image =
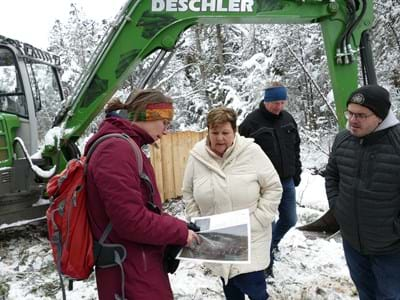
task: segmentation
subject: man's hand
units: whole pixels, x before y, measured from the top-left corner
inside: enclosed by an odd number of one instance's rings
[[[188,230],[188,235],[187,240],[186,247],[190,247],[195,244],[199,244],[201,243],[201,239],[200,239],[199,235],[197,235],[194,231],[190,230]]]

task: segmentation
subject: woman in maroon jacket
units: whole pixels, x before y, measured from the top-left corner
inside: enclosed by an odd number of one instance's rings
[[[163,267],[163,253],[167,244],[184,246],[198,240],[198,236],[187,228],[187,223],[162,212],[161,200],[157,188],[153,169],[148,158],[141,152],[143,160],[143,171],[149,177],[154,189],[153,200],[156,208],[149,208],[151,194],[149,186],[139,178],[139,171],[134,151],[128,141],[117,137],[111,137],[100,143],[91,156],[87,171],[88,210],[90,214],[90,224],[95,240],[99,240],[108,224],[112,223],[112,229],[105,243],[120,244],[125,248],[127,255],[123,263],[123,274],[118,266],[107,268],[96,268],[96,277],[99,299],[103,300],[118,299],[124,294],[126,299],[133,300],[167,300],[173,298],[168,276]],[[99,131],[88,141],[85,153],[97,139],[106,134],[113,133],[124,133],[134,140],[139,147],[153,143],[167,133],[167,128],[173,116],[172,100],[157,90],[142,90],[129,96],[126,102],[113,101],[107,106],[106,113],[122,109],[127,110],[132,121],[113,116],[106,118],[100,126]],[[120,285],[124,282],[124,288]]]

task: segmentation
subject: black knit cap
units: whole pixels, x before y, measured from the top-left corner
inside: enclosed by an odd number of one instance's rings
[[[358,104],[364,106],[368,108],[377,116],[382,119],[385,119],[389,111],[391,105],[390,100],[390,95],[388,91],[382,87],[378,85],[365,85],[355,90],[350,96],[347,102],[347,107],[351,103]]]

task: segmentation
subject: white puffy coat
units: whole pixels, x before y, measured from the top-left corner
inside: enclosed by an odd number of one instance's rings
[[[257,144],[251,139],[236,134],[234,144],[227,150],[222,158],[217,157],[207,148],[205,139],[197,143],[191,151],[186,168],[183,181],[183,198],[185,202],[187,217],[200,216],[205,216],[243,209],[248,208],[250,212],[251,232],[251,264],[212,264],[208,265],[215,275],[223,277],[226,282],[231,278],[240,274],[263,270],[268,266],[270,258],[269,253],[271,238],[271,224],[276,216],[282,193],[282,188],[279,177],[270,160]]]

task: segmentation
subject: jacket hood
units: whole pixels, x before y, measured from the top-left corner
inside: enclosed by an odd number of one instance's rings
[[[230,151],[227,157],[223,157],[223,162],[221,167],[216,160],[208,153],[207,148],[207,137],[197,143],[193,148],[190,153],[193,157],[223,177],[226,177],[221,170],[234,159],[240,155],[244,151],[253,144],[254,139],[241,136],[237,133],[236,133],[232,151]]]
[[[104,135],[114,133],[124,133],[131,137],[137,143],[139,147],[141,147],[146,144],[150,144],[154,142],[154,139],[145,131],[134,124],[133,124],[128,120],[118,117],[108,117],[100,124],[98,132],[93,136],[89,140],[85,147],[85,154],[93,143],[97,139]]]
[[[375,131],[378,131],[386,129],[390,127],[392,127],[398,124],[400,122],[394,114],[392,110],[389,110],[388,114],[382,122],[376,129]]]

